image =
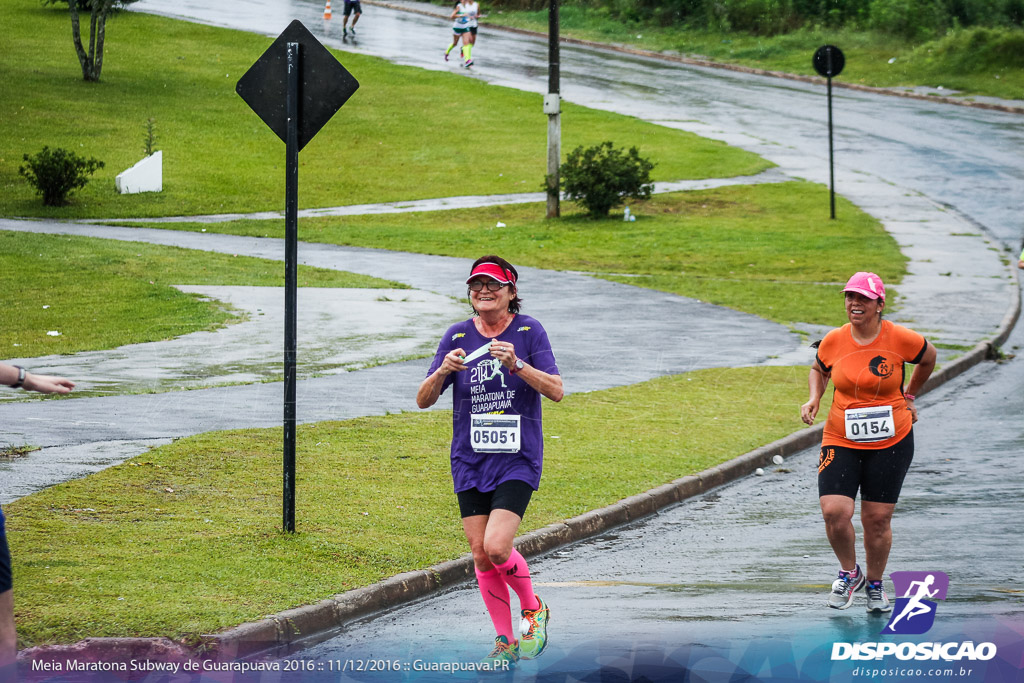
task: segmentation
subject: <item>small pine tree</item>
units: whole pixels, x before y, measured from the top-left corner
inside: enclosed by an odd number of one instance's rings
[[[148,157],[152,155],[155,151],[155,118],[151,117],[147,119],[146,126],[146,134],[144,138],[144,155]]]

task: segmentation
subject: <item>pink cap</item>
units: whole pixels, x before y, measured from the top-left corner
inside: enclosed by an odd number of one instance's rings
[[[466,282],[467,284],[475,278],[481,276],[487,276],[501,283],[510,283],[515,284],[515,280],[511,271],[505,271],[502,267],[497,264],[489,262],[485,262],[475,266]]]
[[[882,280],[877,274],[869,272],[856,272],[850,279],[842,291],[859,293],[871,299],[885,299],[885,288]]]

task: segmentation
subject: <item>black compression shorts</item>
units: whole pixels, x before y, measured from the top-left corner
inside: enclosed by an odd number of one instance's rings
[[[826,445],[822,446],[819,459],[818,490],[820,495],[841,495],[855,499],[859,488],[862,501],[877,502],[895,504],[898,500],[904,479],[912,461],[914,453],[913,430],[891,447],[878,449],[858,449],[841,446]]]
[[[532,496],[533,490],[529,484],[520,480],[510,480],[501,483],[492,491],[482,492],[475,488],[457,492],[458,501],[462,518],[480,515],[489,515],[493,509],[503,509],[512,511],[522,519]]]

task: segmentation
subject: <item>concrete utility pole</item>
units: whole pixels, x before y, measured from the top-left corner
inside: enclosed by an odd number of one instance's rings
[[[560,105],[559,40],[559,9],[558,0],[550,0],[549,9],[549,82],[548,93],[544,98],[543,110],[548,117],[547,194],[547,218],[560,217],[559,193],[560,181],[559,175],[561,134],[560,125]]]

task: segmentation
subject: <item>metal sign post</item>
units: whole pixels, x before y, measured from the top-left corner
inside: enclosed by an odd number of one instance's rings
[[[839,75],[845,64],[845,59],[841,50],[836,46],[826,45],[819,48],[812,57],[815,70],[821,75],[827,77],[828,126],[830,187],[830,218],[835,220],[835,194],[834,171],[833,136],[832,98],[832,77]]]
[[[286,132],[285,227],[285,307],[284,364],[283,469],[283,528],[292,533],[295,529],[295,464],[297,321],[297,206],[298,184],[298,125],[300,109],[299,88],[301,57],[300,44],[296,42],[287,42]]]
[[[295,484],[297,321],[297,240],[298,154],[359,87],[358,82],[298,20],[292,22],[237,83],[236,91],[253,110],[286,144],[285,187],[285,298],[283,464],[283,530],[295,532]]]

